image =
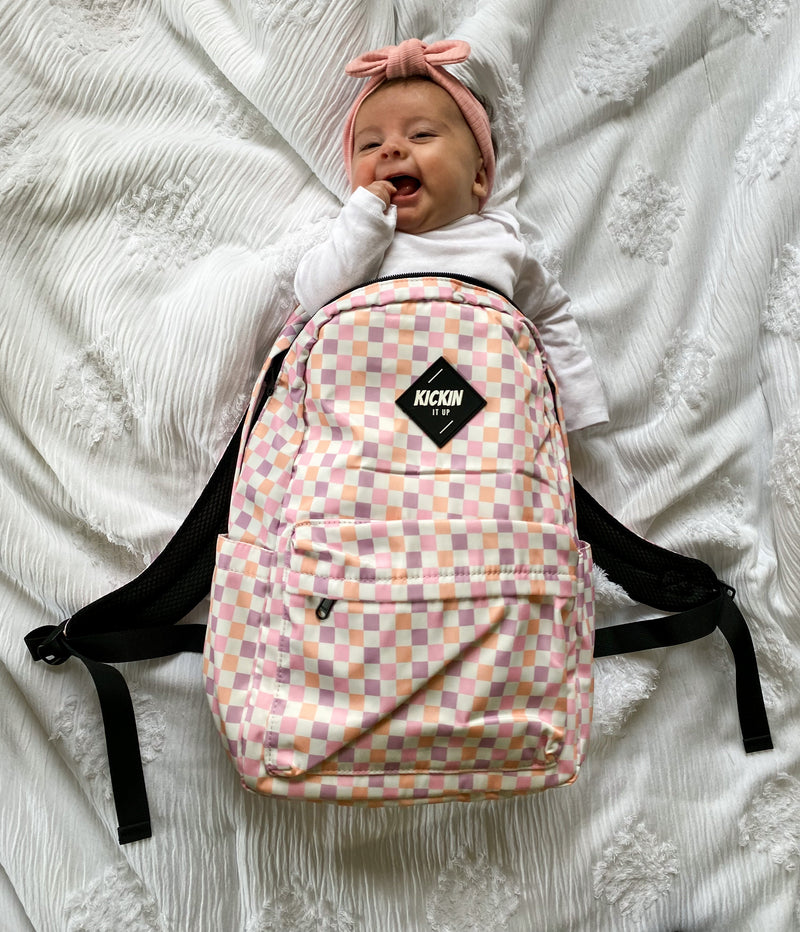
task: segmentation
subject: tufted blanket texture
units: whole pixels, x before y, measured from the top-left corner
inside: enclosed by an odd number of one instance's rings
[[[797,0],[231,0],[0,0],[0,927],[6,932],[787,932],[800,928],[800,4]],[[208,713],[197,654],[125,665],[137,712],[156,836],[119,848],[97,701],[85,670],[74,660],[54,670],[31,662],[22,637],[132,578],[160,552],[200,492],[248,400],[251,383],[278,329],[293,309],[293,274],[302,253],[321,238],[348,192],[339,149],[342,123],[360,84],[342,70],[356,54],[410,37],[466,39],[474,56],[454,70],[490,101],[499,153],[492,205],[513,208],[568,292],[607,393],[611,422],[572,437],[574,473],[622,521],[656,542],[703,559],[736,588],[758,655],[776,750],[745,757],[739,737],[730,655],[720,635],[672,649],[599,660],[590,757],[575,786],[502,802],[359,810],[258,799],[240,789]],[[637,618],[641,609],[597,572],[601,625]]]

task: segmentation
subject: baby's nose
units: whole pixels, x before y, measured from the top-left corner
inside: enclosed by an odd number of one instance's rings
[[[384,143],[381,154],[383,158],[398,157],[402,157],[406,154],[407,148],[403,140],[399,138],[395,138],[393,139],[387,139]]]

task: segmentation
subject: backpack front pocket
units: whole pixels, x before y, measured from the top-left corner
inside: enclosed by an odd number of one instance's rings
[[[566,528],[515,521],[451,520],[358,522],[312,522],[296,525],[283,586],[284,613],[277,645],[265,664],[275,673],[265,725],[265,772],[272,778],[294,779],[313,774],[395,775],[401,784],[405,775],[491,773],[554,768],[575,714],[575,671],[586,649],[581,609],[583,592],[582,549]]]

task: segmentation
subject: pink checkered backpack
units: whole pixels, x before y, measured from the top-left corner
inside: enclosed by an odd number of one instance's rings
[[[735,652],[740,719],[746,751],[771,747],[752,644],[731,592],[704,563],[660,549],[621,526],[573,481],[555,382],[534,326],[507,299],[479,283],[442,276],[416,276],[369,283],[287,324],[264,367],[243,425],[199,501],[167,548],[141,576],[57,625],[38,629],[26,638],[33,657],[55,665],[75,655],[87,665],[100,694],[122,844],[149,836],[151,830],[133,713],[124,679],[109,663],[202,649],[205,690],[225,747],[247,789],[273,796],[371,805],[491,798],[546,789],[574,782],[586,753],[591,721],[593,656],[685,642],[722,628]],[[591,551],[605,571],[639,601],[677,614],[594,632]],[[175,625],[210,589],[209,626]]]

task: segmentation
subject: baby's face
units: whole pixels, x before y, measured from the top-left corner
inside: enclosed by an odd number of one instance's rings
[[[412,80],[387,84],[366,98],[356,115],[352,167],[352,189],[368,185],[377,180],[390,180],[397,190],[391,201],[397,208],[397,230],[407,233],[423,233],[440,227],[478,211],[479,199],[487,194],[487,179],[477,142],[456,103],[446,91],[431,81]]]

